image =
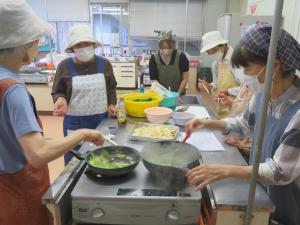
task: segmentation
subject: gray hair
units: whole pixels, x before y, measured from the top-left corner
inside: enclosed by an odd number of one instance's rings
[[[20,57],[23,53],[24,55],[25,49],[25,45],[21,45],[21,46],[14,47],[12,48],[0,49],[0,60],[4,60],[2,59],[13,56],[18,57]]]

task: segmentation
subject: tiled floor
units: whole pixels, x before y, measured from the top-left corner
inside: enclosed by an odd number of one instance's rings
[[[63,117],[45,116],[40,116],[41,119],[43,124],[45,138],[48,139],[62,138],[63,136],[63,130],[62,125],[63,121]],[[54,181],[57,176],[61,173],[64,168],[64,162],[63,157],[61,157],[49,163],[49,170],[51,184]]]

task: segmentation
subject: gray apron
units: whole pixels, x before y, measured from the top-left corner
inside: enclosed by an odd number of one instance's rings
[[[176,92],[178,91],[182,80],[182,75],[179,66],[179,61],[181,52],[179,51],[176,52],[175,60],[173,65],[166,65],[162,64],[159,55],[159,53],[155,54],[154,56],[158,71],[158,79],[159,83],[163,85],[164,87],[168,89],[170,86],[171,90],[172,91]]]
[[[286,185],[270,185],[266,186],[267,193],[273,202],[275,206],[275,211],[273,215],[273,219],[285,225],[300,225],[300,191],[294,183]],[[266,125],[263,144],[262,148],[261,163],[265,162],[267,158],[273,158],[275,152],[285,137],[283,135],[286,128],[291,119],[300,108],[300,100],[289,107],[285,113],[278,119],[270,115],[267,116]],[[250,163],[253,164],[255,156],[253,151],[254,147],[252,146],[251,150],[250,159]],[[261,105],[262,98],[261,94],[259,94],[256,101],[256,105],[259,106]],[[257,134],[258,130],[258,123],[255,124],[254,134]],[[259,115],[260,108],[256,110],[256,115]],[[256,135],[254,137],[252,144],[255,143]]]

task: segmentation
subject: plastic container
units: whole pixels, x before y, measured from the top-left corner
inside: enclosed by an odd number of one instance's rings
[[[108,127],[109,133],[115,135],[113,134],[117,134],[118,130],[119,129],[117,125],[113,125]]]
[[[151,86],[151,90],[159,94],[164,97],[172,97],[172,95],[171,91],[170,91],[163,86],[157,82],[153,82]]]
[[[124,100],[121,96],[118,100],[117,105],[118,113],[117,118],[118,124],[120,127],[125,126],[127,122],[126,115],[126,111],[125,107]]]
[[[162,102],[160,102],[160,106],[163,107],[172,108],[177,106],[178,96],[179,98],[179,93],[177,92],[171,92],[172,96],[170,97],[164,97],[164,98]]]
[[[194,118],[194,114],[186,112],[173,112],[171,116],[172,116],[174,123],[179,126],[185,126],[187,122]]]
[[[172,110],[168,108],[162,107],[153,107],[145,109],[145,111],[146,115],[149,122],[157,124],[161,124],[166,123],[169,119],[172,113]]]
[[[123,95],[126,111],[129,116],[136,117],[146,117],[144,110],[151,107],[158,107],[160,102],[163,100],[163,97],[158,94],[154,93],[131,93]],[[142,101],[137,101],[137,100],[141,100]],[[152,100],[147,100],[150,99]]]

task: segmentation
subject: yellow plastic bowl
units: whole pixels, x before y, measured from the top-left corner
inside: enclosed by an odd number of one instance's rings
[[[159,106],[159,104],[163,99],[163,97],[158,94],[154,93],[131,93],[123,95],[123,97],[127,114],[130,116],[135,117],[146,117],[144,110],[151,107],[155,107]],[[140,102],[134,100],[141,99],[139,100],[146,99],[148,98],[153,98],[151,99],[153,100],[144,102],[140,101]]]

